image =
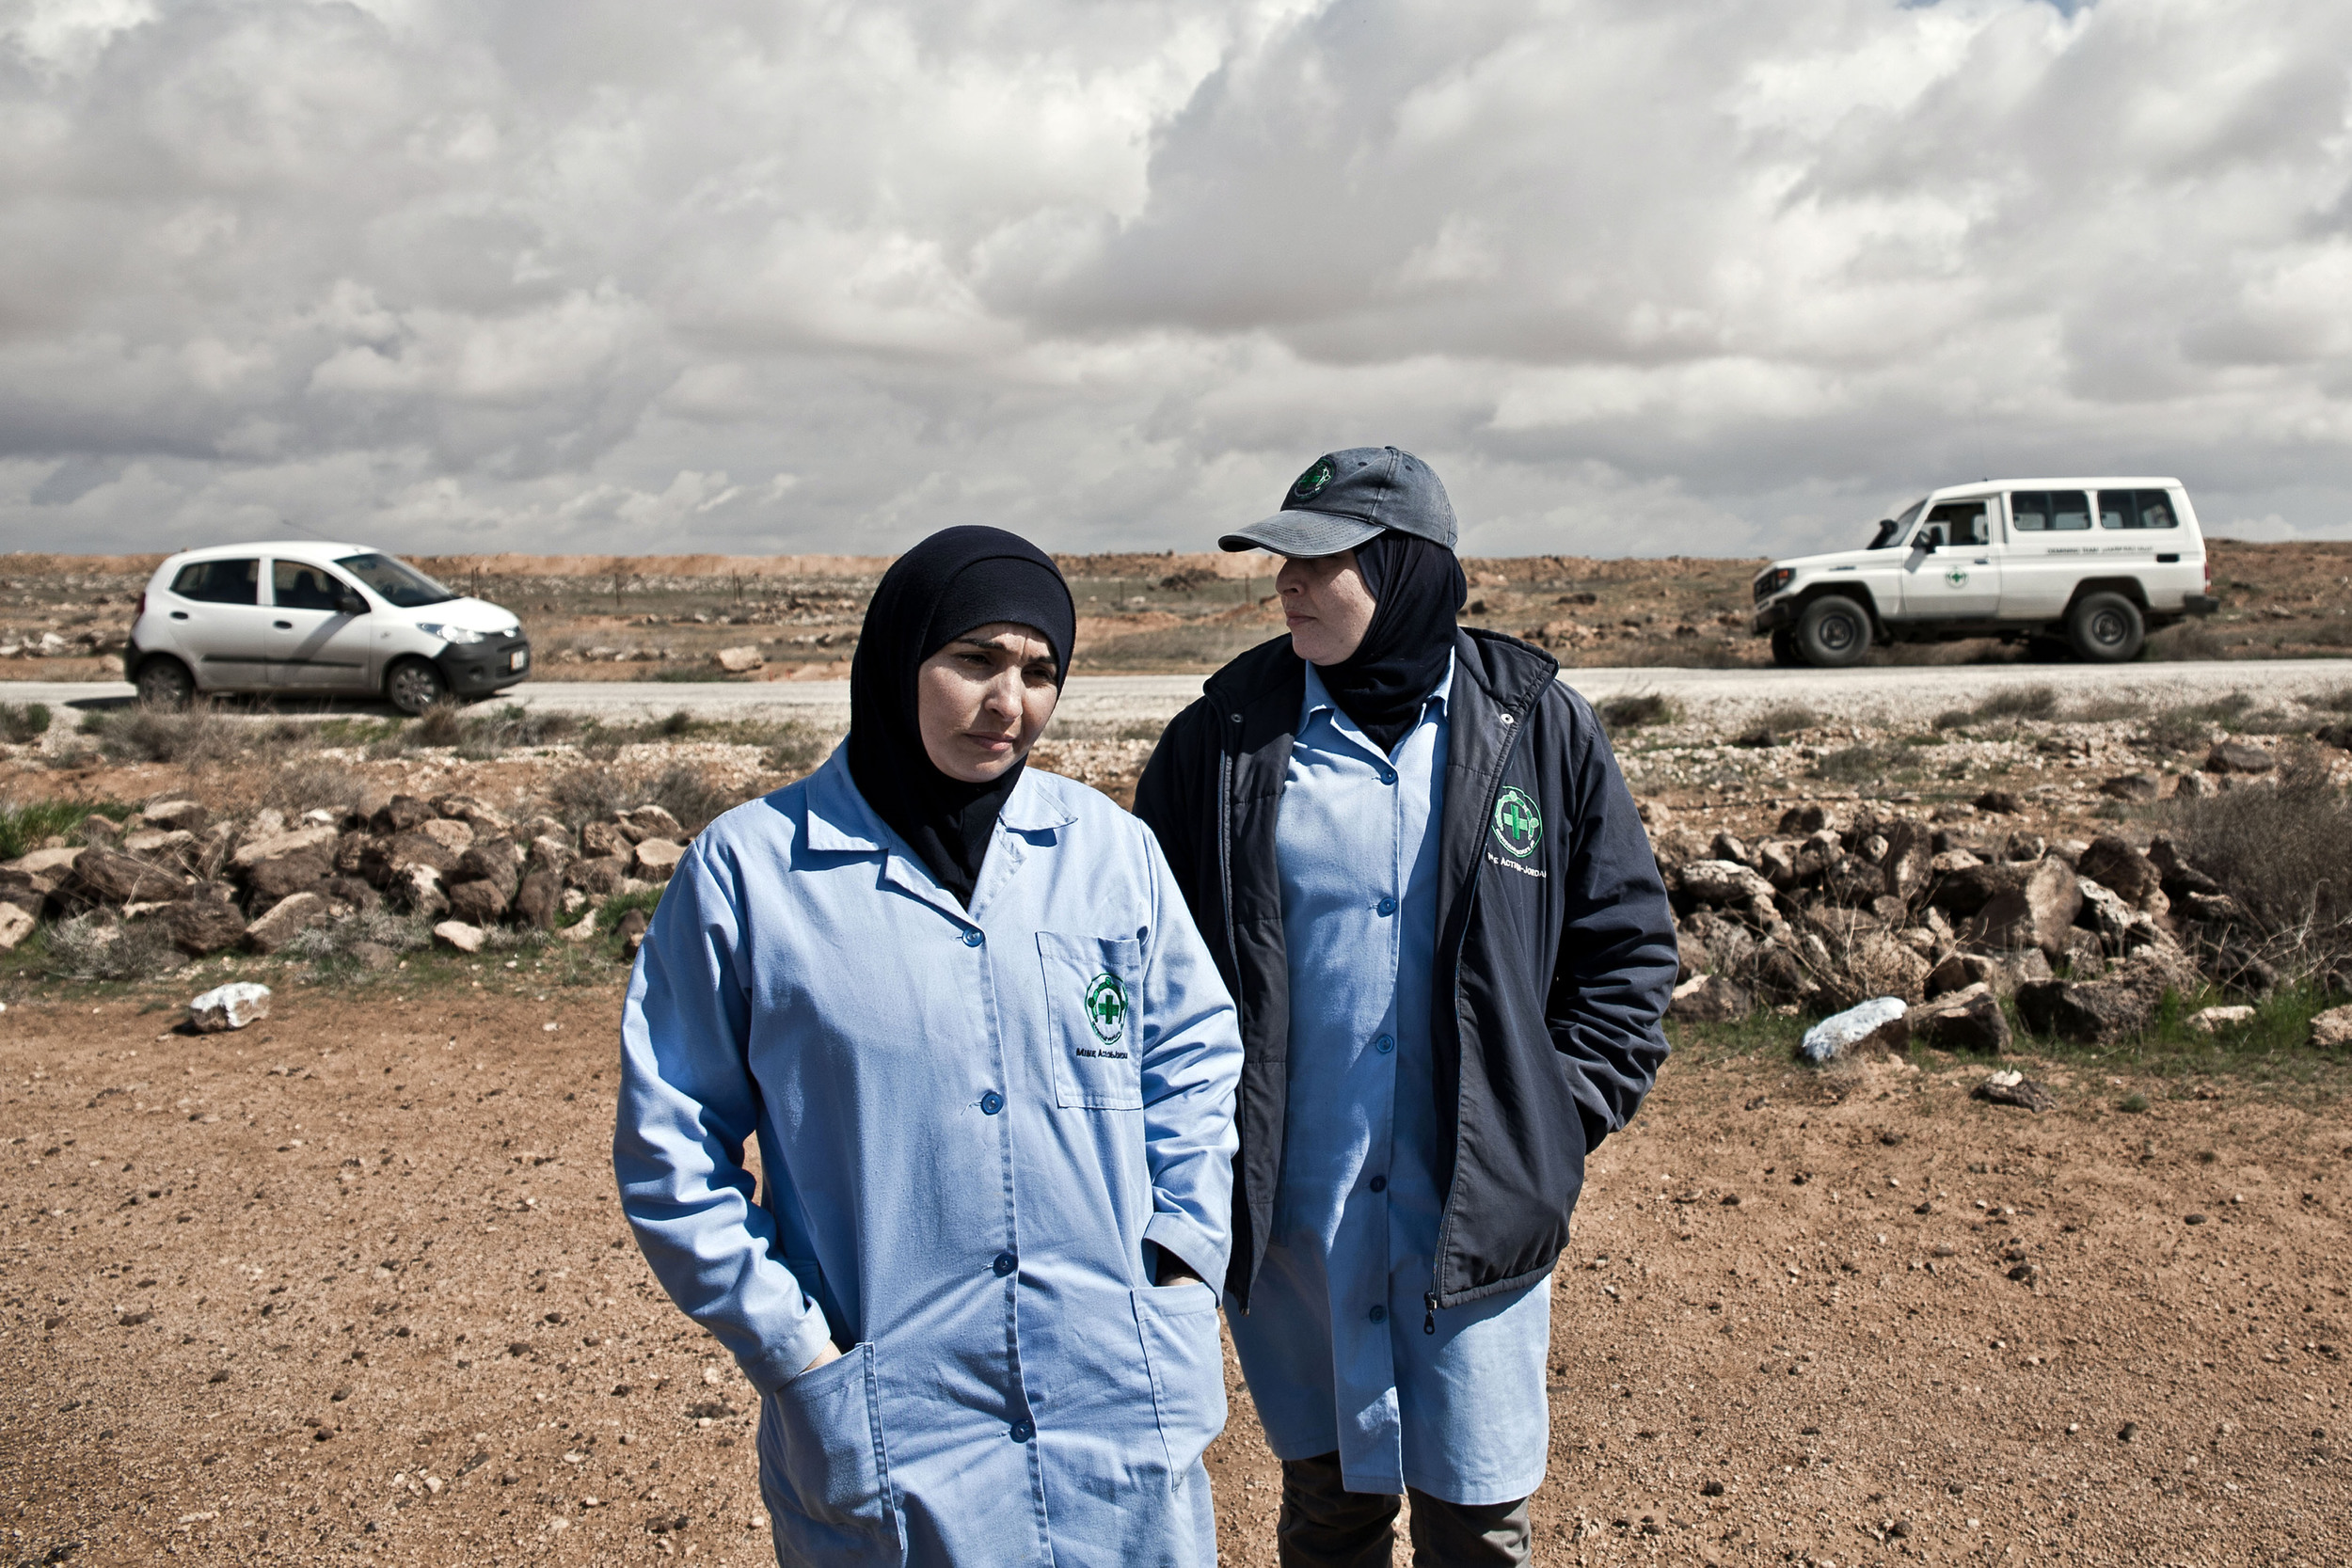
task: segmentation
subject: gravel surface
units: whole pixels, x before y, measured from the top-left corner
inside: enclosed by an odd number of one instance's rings
[[[665,1303],[625,1234],[608,1168],[617,982],[552,990],[523,962],[442,960],[351,990],[282,982],[272,1018],[241,1034],[189,1037],[168,1027],[190,984],[140,996],[20,1001],[0,1017],[0,1344],[13,1373],[0,1390],[0,1561],[148,1564],[171,1554],[225,1562],[753,1563],[770,1560],[754,1474],[753,1394],[716,1345]],[[1694,1054],[1672,1061],[1635,1127],[1599,1150],[1555,1289],[1551,1465],[1533,1508],[1540,1561],[1571,1562],[2337,1562],[2352,1548],[2344,1414],[2352,1117],[2334,1091],[2121,1079],[2021,1059],[2060,1101],[2042,1116],[1971,1101],[1982,1065],[1885,1062],[1818,1076],[1764,1057]],[[1278,1474],[1236,1380],[1231,1430],[1211,1453],[1224,1561],[1270,1564]],[[2114,1109],[2136,1087],[2154,1102],[2143,1115]]]
[[[1690,716],[1735,725],[1793,702],[1823,706],[1857,722],[1925,722],[1940,711],[2002,691],[2046,686],[2070,698],[2095,695],[2167,705],[2210,700],[2241,690],[2266,697],[2315,694],[2352,688],[2352,659],[2141,663],[2119,666],[1998,665],[1867,667],[1843,671],[1584,667],[1565,672],[1563,678],[1596,702],[1621,695],[1655,693],[1671,699]],[[529,681],[494,701],[621,721],[659,718],[682,708],[703,718],[800,718],[820,726],[846,727],[850,705],[846,679],[745,683]],[[1067,726],[1163,722],[1200,694],[1202,675],[1073,676],[1057,716]],[[55,707],[127,702],[134,693],[126,683],[0,682],[0,703],[42,702]],[[354,704],[346,711],[378,711],[373,705]]]

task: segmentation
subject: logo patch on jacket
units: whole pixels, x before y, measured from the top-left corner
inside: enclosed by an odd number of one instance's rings
[[[1113,974],[1101,973],[1089,985],[1085,999],[1087,1016],[1095,1037],[1106,1045],[1117,1044],[1122,1038],[1129,1009],[1129,1002],[1122,981]]]
[[[1540,844],[1543,826],[1541,815],[1533,799],[1518,787],[1506,785],[1501,792],[1492,816],[1492,832],[1497,844],[1514,857],[1524,858],[1532,854]]]

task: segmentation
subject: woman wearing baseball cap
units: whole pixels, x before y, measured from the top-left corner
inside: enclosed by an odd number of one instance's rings
[[[1299,476],[1276,515],[1220,541],[1288,557],[1277,579],[1289,635],[1246,653],[1214,676],[1161,739],[1136,795],[1240,1006],[1244,1050],[1231,1262],[1224,1278],[1230,1330],[1285,1485],[1277,1529],[1284,1568],[1387,1564],[1400,1493],[1410,1491],[1414,1561],[1425,1565],[1524,1563],[1531,1548],[1526,1500],[1543,1478],[1548,1443],[1549,1284],[1592,1148],[1633,1116],[1667,1051],[1659,1024],[1677,968],[1671,912],[1638,816],[1597,720],[1541,649],[1454,621],[1465,593],[1451,502],[1428,467],[1392,447],[1329,452]]]
[[[1095,791],[1024,766],[1066,678],[1074,626],[1071,595],[1051,559],[1010,533],[961,527],[930,537],[893,564],[871,601],[852,668],[850,736],[812,777],[727,813],[698,836],[652,919],[626,1000],[614,1159],[625,1209],[644,1253],[673,1299],[727,1347],[762,1397],[757,1465],[779,1562],[797,1564],[1212,1564],[1216,1555],[1209,1481],[1200,1458],[1226,1416],[1215,1291],[1226,1263],[1237,1040],[1232,1006],[1149,831]]]

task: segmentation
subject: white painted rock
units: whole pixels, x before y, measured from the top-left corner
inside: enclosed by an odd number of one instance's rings
[[[1820,1022],[1805,1033],[1798,1049],[1802,1057],[1817,1065],[1829,1063],[1873,1040],[1897,1050],[1908,1045],[1907,1005],[1899,996],[1873,998]]]
[[[2185,1021],[2189,1028],[2203,1034],[2214,1034],[2225,1027],[2245,1023],[2254,1017],[2255,1009],[2252,1006],[2233,1005],[2210,1006],[2194,1013]]]
[[[190,1026],[204,1033],[240,1029],[268,1016],[272,992],[266,986],[252,982],[231,982],[201,994],[188,1004]]]
[[[37,922],[33,916],[18,905],[11,903],[0,903],[0,952],[10,951],[35,929]]]
[[[485,933],[479,927],[455,920],[448,920],[432,927],[432,936],[437,942],[462,954],[477,954],[482,950]]]
[[[715,658],[722,669],[730,673],[745,673],[762,668],[765,659],[755,644],[720,650]]]

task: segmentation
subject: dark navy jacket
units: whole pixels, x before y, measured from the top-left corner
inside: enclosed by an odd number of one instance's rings
[[[1635,1114],[1668,1050],[1660,1022],[1677,968],[1671,909],[1645,832],[1599,723],[1585,701],[1557,682],[1558,663],[1540,650],[1497,632],[1459,629],[1439,846],[1438,976],[1431,995],[1439,1126],[1452,1131],[1435,1164],[1446,1190],[1430,1311],[1530,1285],[1549,1272],[1565,1245],[1588,1152]],[[1216,673],[1166,732],[1138,785],[1136,812],[1155,832],[1241,1014],[1244,1047],[1228,1290],[1244,1307],[1268,1242],[1286,1116],[1289,999],[1275,822],[1304,693],[1304,668],[1285,636],[1248,651]]]

